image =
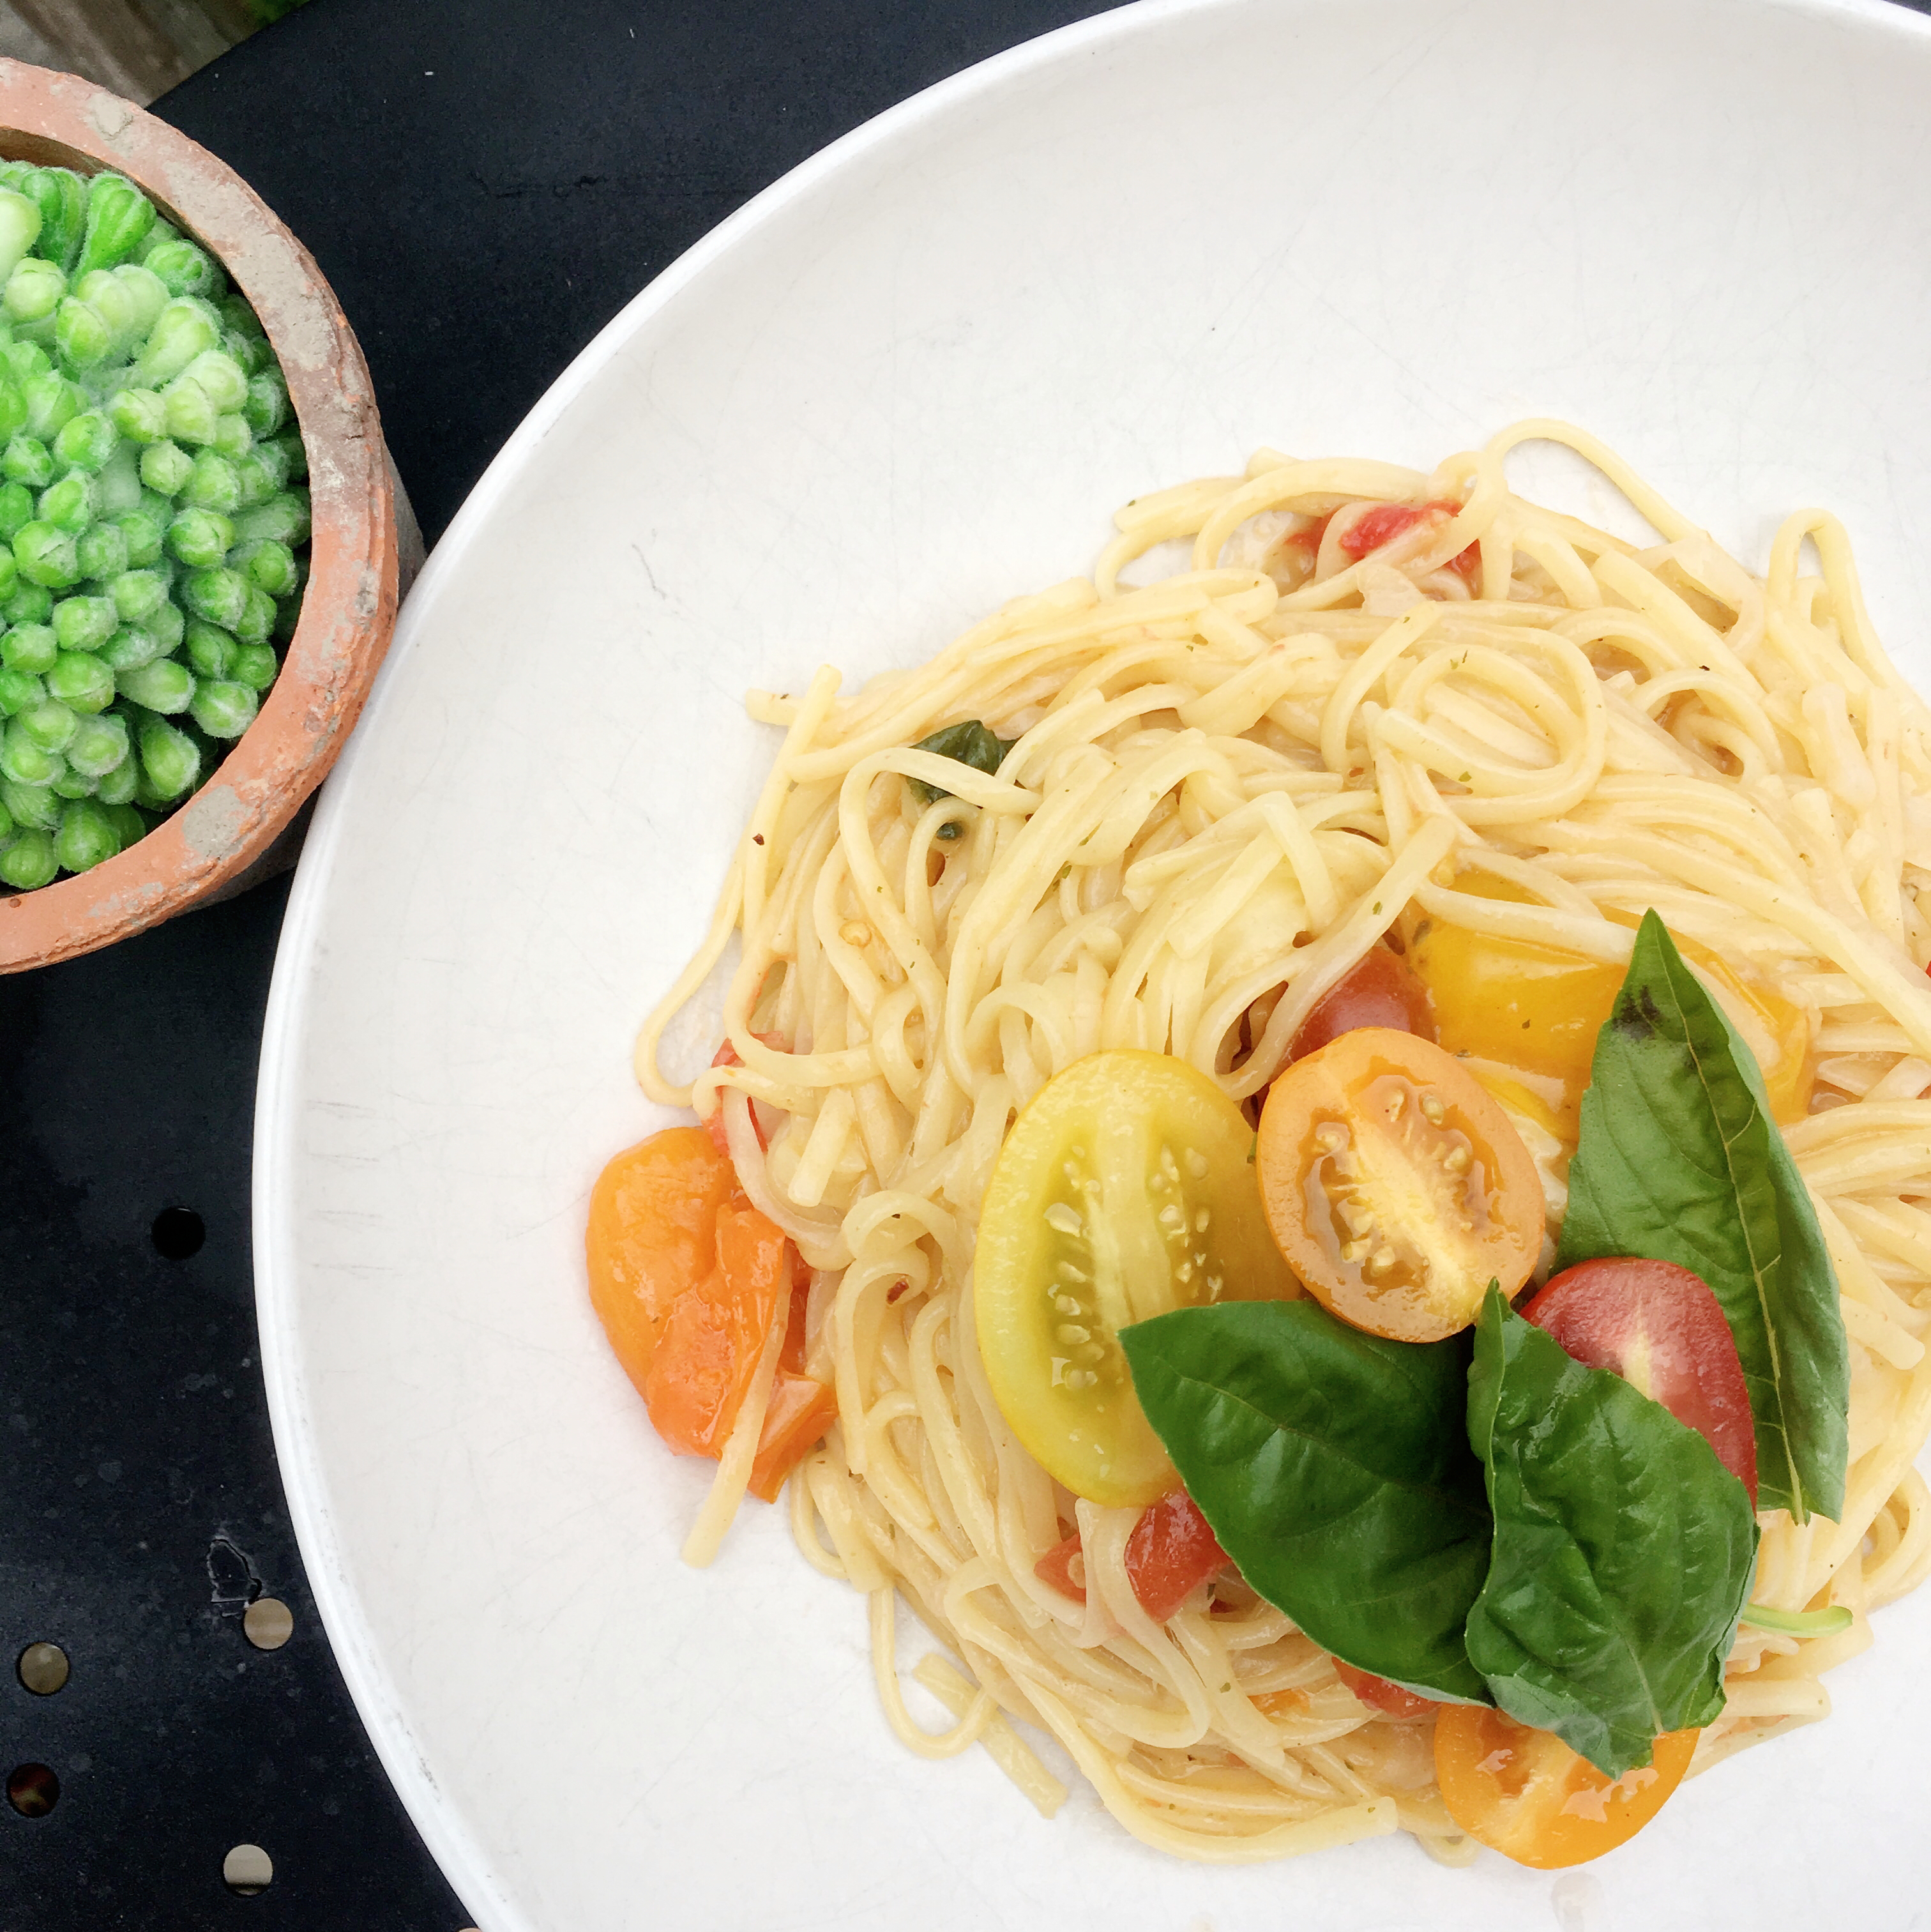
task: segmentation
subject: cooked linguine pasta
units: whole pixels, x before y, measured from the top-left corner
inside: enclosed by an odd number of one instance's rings
[[[799,698],[754,694],[751,716],[786,730],[702,948],[642,1030],[635,1065],[652,1099],[721,1114],[742,1187],[809,1262],[808,1360],[837,1392],[838,1424],[790,1482],[791,1520],[806,1558],[867,1594],[880,1691],[894,1730],[928,1757],[983,1744],[1044,1812],[1064,1792],[1009,1720],[1049,1732],[1135,1836],[1181,1856],[1223,1862],[1264,1859],[1405,1829],[1450,1863],[1474,1856],[1435,1791],[1428,1726],[1365,1711],[1319,1648],[1229,1572],[1158,1626],[1128,1586],[1123,1551],[1137,1514],[1072,1498],[1019,1447],[992,1400],[974,1333],[970,1284],[979,1204],[1015,1112],[1075,1058],[1120,1046],[1180,1055],[1245,1100],[1264,1090],[1313,1006],[1375,943],[1423,918],[1620,963],[1645,909],[1807,1017],[1816,1083],[1808,1114],[1786,1129],[1837,1269],[1852,1361],[1849,1482],[1842,1522],[1766,1514],[1753,1602],[1776,1611],[1847,1606],[1850,1628],[1810,1640],[1744,1624],[1728,1665],[1726,1712],[1702,1735],[1697,1767],[1828,1712],[1824,1672],[1873,1640],[1868,1616],[1931,1568],[1931,1507],[1914,1465],[1931,1418],[1931,714],[1891,666],[1867,615],[1843,528],[1820,511],[1792,516],[1756,576],[1584,433],[1537,420],[1423,474],[1379,463],[1256,455],[1243,476],[1204,478],[1128,504],[1093,574],[1009,603],[918,668],[885,674],[847,698],[828,668]],[[1532,439],[1568,445],[1618,487],[1660,539],[1642,548],[1514,494],[1504,459]],[[660,1068],[660,1039],[736,940],[723,1024],[739,1060],[683,1084]],[[765,1404],[747,1400],[687,1555],[708,1562],[741,1496]],[[932,1736],[907,1712],[893,1657],[901,1604],[945,1646],[914,1673],[958,1721]],[[993,776],[910,746],[968,718],[1016,741]],[[1035,1572],[1066,1525],[1082,1535],[1084,1607]],[[1558,1226],[1570,1142],[1519,1114]],[[1348,541],[1376,505],[1440,505],[1357,557]],[[1150,550],[1190,541],[1191,567],[1129,586]],[[1472,868],[1516,889],[1510,899],[1458,889]],[[921,805],[907,777],[949,794]]]

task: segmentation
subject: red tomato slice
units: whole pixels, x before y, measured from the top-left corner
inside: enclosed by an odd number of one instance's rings
[[[1631,1258],[1606,1258],[1578,1264],[1555,1277],[1521,1310],[1527,1319],[1546,1330],[1573,1357],[1591,1366],[1614,1370],[1705,1437],[1723,1464],[1744,1486],[1754,1508],[1758,1492],[1754,1423],[1735,1340],[1718,1301],[1699,1276],[1672,1263]]]
[[[1175,1613],[1198,1584],[1224,1569],[1228,1560],[1203,1516],[1184,1491],[1177,1490],[1144,1510],[1128,1539],[1125,1556],[1128,1579],[1141,1606],[1155,1623],[1165,1623]],[[1078,1602],[1085,1602],[1084,1560],[1080,1537],[1076,1533],[1056,1546],[1036,1564],[1036,1575],[1058,1592]]]
[[[1463,506],[1450,500],[1439,500],[1420,506],[1390,503],[1375,506],[1354,521],[1342,533],[1338,545],[1344,554],[1357,560],[1387,545],[1423,522],[1444,522],[1459,513]],[[1479,546],[1471,544],[1449,561],[1447,566],[1471,581],[1480,563]]]
[[[1428,1700],[1381,1677],[1356,1669],[1337,1658],[1333,1660],[1336,1673],[1342,1682],[1363,1703],[1396,1718],[1408,1719],[1423,1716],[1435,1708],[1435,1700]]]
[[[703,1124],[719,1153],[730,1159],[721,1097],[720,1102]],[[710,1065],[713,1067],[742,1065],[742,1058],[727,1039],[718,1048]],[[788,1051],[786,1043],[776,1034],[760,1034],[753,1036],[775,1051]],[[751,1112],[752,1125],[761,1150],[768,1145],[766,1136],[754,1105]]]
[[[1385,945],[1376,944],[1312,1009],[1291,1044],[1288,1058],[1291,1062],[1318,1050],[1342,1034],[1363,1027],[1381,1027],[1411,1033],[1433,1042],[1438,1037],[1428,989],[1403,959]]]

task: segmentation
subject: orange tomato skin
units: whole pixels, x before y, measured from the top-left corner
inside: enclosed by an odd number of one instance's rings
[[[640,1393],[643,1391],[661,1334],[675,1304],[708,1274],[715,1264],[715,1228],[718,1214],[737,1190],[734,1171],[701,1127],[678,1127],[660,1132],[618,1154],[605,1166],[591,1193],[586,1244],[591,1299],[617,1358]]]
[[[1264,1214],[1276,1242],[1293,1271],[1332,1314],[1369,1332],[1405,1342],[1436,1341],[1470,1325],[1492,1277],[1512,1297],[1528,1278],[1540,1252],[1545,1224],[1542,1188],[1532,1158],[1500,1106],[1456,1059],[1434,1043],[1406,1032],[1373,1026],[1350,1030],[1285,1070],[1270,1088],[1258,1132],[1255,1158]]]
[[[1521,1864],[1537,1869],[1556,1869],[1588,1862],[1626,1842],[1653,1818],[1682,1780],[1696,1748],[1696,1730],[1663,1733],[1655,1740],[1652,1763],[1612,1781],[1550,1732],[1533,1730],[1483,1706],[1444,1706],[1439,1709],[1435,1732],[1435,1774],[1444,1804],[1453,1820],[1472,1837]]]
[[[667,1444],[681,1453],[718,1456],[750,1384],[771,1322],[787,1315],[793,1268],[787,1239],[776,1226],[755,1209],[727,1206],[716,1216],[716,1266],[678,1299],[664,1324],[643,1390],[653,1426]]]
[[[767,1502],[775,1502],[784,1481],[806,1455],[817,1446],[838,1414],[835,1390],[811,1377],[781,1366],[773,1386],[748,1486],[751,1492]]]

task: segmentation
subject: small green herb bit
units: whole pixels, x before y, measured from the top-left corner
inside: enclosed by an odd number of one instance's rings
[[[1760,1509],[1788,1508],[1801,1522],[1814,1510],[1835,1520],[1843,1505],[1848,1440],[1849,1353],[1834,1274],[1807,1189],[1771,1115],[1756,1060],[1678,952],[1654,910],[1641,926],[1624,984],[1600,1036],[1586,1094],[1556,1268],[1607,1255],[1671,1261],[1696,1273],[1717,1295],[1735,1340],[1756,1426]]]
[[[1120,1335],[1142,1407],[1192,1496],[1246,1580],[1322,1646],[1354,1665],[1440,1700],[1489,1702],[1489,1695],[1464,1645],[1464,1623],[1489,1567],[1492,1526],[1481,1474],[1465,1432],[1469,1336],[1424,1345],[1386,1340],[1342,1324],[1312,1300],[1227,1303],[1180,1310],[1124,1328]]]
[[[1478,1325],[1468,1395],[1468,1438],[1483,1462],[1494,1524],[1493,1551],[1485,1584],[1467,1619],[1467,1652],[1504,1710],[1521,1723],[1553,1732],[1608,1777],[1649,1763],[1657,1735],[1709,1723],[1723,1709],[1723,1670],[1753,1574],[1759,1532],[1746,1492],[1703,1438],[1613,1372],[1589,1369],[1517,1314],[1492,1286]]]

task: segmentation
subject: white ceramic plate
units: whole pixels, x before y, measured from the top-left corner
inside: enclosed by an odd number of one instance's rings
[[[827,657],[856,674],[918,658],[1005,596],[1086,568],[1115,504],[1147,488],[1238,466],[1256,443],[1431,464],[1521,413],[1559,412],[1596,430],[1759,566],[1776,519],[1817,500],[1849,520],[1882,630],[1923,681],[1931,483],[1931,175],[1921,159],[1931,30],[1893,7],[1735,0],[1221,2],[1128,9],[1025,47],[918,98],[820,155],[748,207],[637,298],[560,380],[491,467],[411,596],[378,695],[310,832],[282,941],[263,1057],[256,1179],[259,1296],[277,1445],[313,1586],[361,1712],[416,1821],[487,1932],[738,1928],[1459,1928],[1924,1924],[1922,1739],[1931,1732],[1931,1600],[1885,1613],[1878,1649],[1832,1678],[1839,1714],[1689,1786],[1632,1849],[1554,1882],[1494,1859],[1450,1874],[1400,1838],[1258,1870],[1186,1867],[1141,1849],[1083,1792],[1048,1826],[979,1753],[935,1766],[904,1754],[875,1708],[859,1599],[805,1568],[778,1513],[752,1506],[708,1574],[676,1559],[709,1470],[662,1451],[586,1305],[580,1237],[588,1186],[606,1155],[658,1124],[627,1071],[633,1028],[697,938],[771,741],[739,709],[746,686],[794,686]]]

